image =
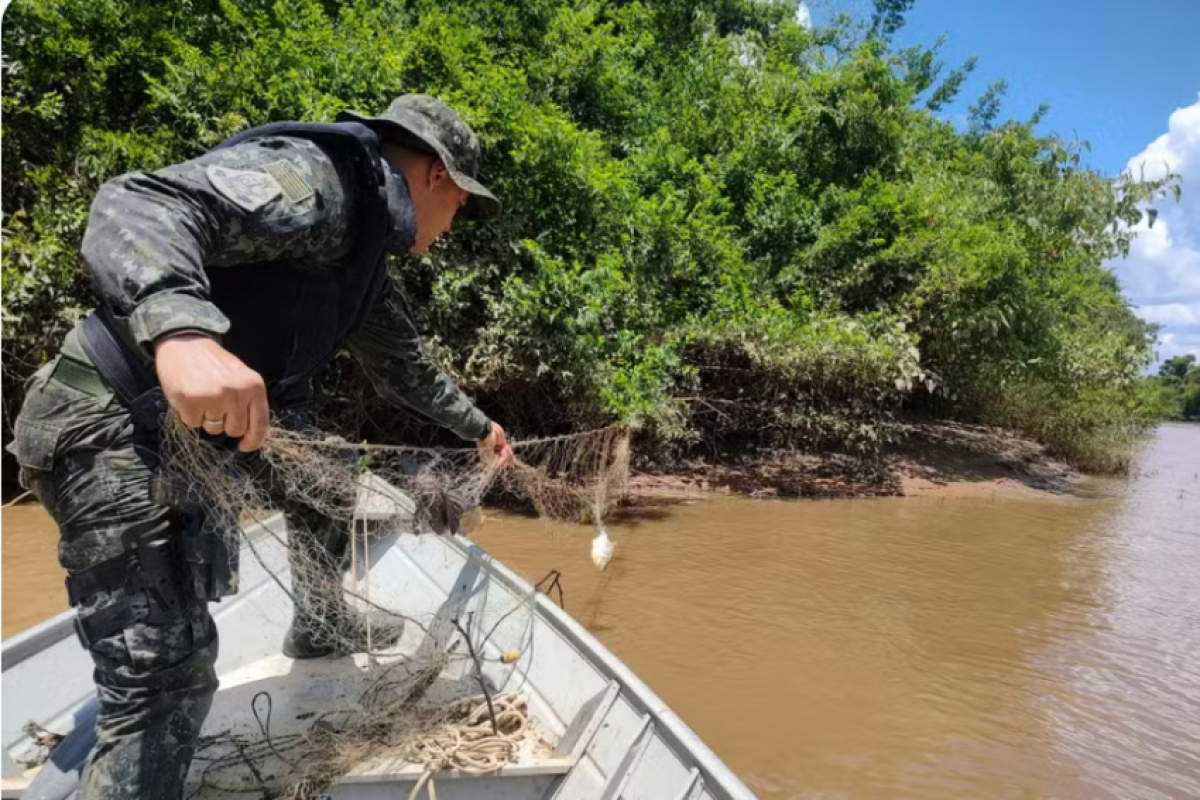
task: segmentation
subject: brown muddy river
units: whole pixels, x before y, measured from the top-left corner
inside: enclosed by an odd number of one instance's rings
[[[588,560],[590,531],[557,529],[513,515],[491,514],[475,537],[484,547],[535,581],[553,567],[563,571],[566,608],[642,676],[764,800],[880,798],[1200,798],[1200,425],[1162,427],[1129,481],[1090,481],[1078,497],[1052,498],[1000,491],[953,499],[937,497],[842,501],[778,501],[720,498],[669,503],[609,528],[618,550],[607,572],[597,573]],[[4,636],[62,608],[61,585],[53,559],[53,534],[33,508],[3,511]]]

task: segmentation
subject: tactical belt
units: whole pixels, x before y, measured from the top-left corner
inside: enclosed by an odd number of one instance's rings
[[[76,632],[84,646],[90,649],[95,642],[112,635],[137,622],[160,623],[182,611],[185,599],[181,587],[180,566],[175,546],[171,540],[156,532],[157,538],[125,536],[125,552],[66,578],[66,586],[70,605],[76,607],[98,593],[124,589],[130,592],[144,591],[148,602],[148,611],[137,608],[128,597],[112,605],[87,614],[80,612],[75,621]]]

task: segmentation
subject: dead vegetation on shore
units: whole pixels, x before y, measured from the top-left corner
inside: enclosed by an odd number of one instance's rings
[[[631,486],[635,494],[667,494],[709,492],[744,494],[757,497],[836,498],[948,495],[963,496],[982,491],[992,493],[999,486],[1024,491],[1057,494],[1067,491],[1080,474],[1065,464],[1048,456],[1043,446],[998,428],[947,422],[906,424],[903,438],[877,461],[867,462],[840,454],[817,454],[777,449],[750,453],[718,463],[697,459],[682,461],[672,467],[642,472],[633,478]]]

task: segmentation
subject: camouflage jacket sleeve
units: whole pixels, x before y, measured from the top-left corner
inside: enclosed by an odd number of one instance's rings
[[[377,392],[389,402],[401,404],[429,418],[467,440],[477,440],[489,433],[491,423],[446,373],[435,364],[423,347],[419,333],[401,290],[389,281],[388,290],[373,308],[364,323],[349,341],[349,351],[364,368]]]
[[[318,261],[336,261],[348,248],[349,194],[334,162],[319,147],[305,140],[278,137],[259,140],[205,154],[199,158],[150,173],[130,173],[106,182],[94,200],[81,252],[100,300],[127,319],[134,337],[144,348],[167,334],[194,330],[218,337],[229,329],[229,321],[210,300],[205,268],[229,268],[239,264],[297,257]]]

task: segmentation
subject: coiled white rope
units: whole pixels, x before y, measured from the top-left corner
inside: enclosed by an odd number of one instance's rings
[[[416,740],[405,749],[404,758],[410,762],[424,765],[425,769],[407,800],[416,800],[423,788],[428,788],[428,800],[438,800],[433,778],[443,769],[455,769],[471,775],[486,775],[497,771],[513,761],[530,725],[525,695],[518,693],[502,693],[491,698],[496,720],[494,730],[485,696],[481,695],[462,701],[471,708],[464,721],[444,725],[439,729]]]

